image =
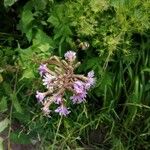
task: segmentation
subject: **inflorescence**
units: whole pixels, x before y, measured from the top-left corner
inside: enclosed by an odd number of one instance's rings
[[[56,56],[52,56],[46,63],[40,65],[39,70],[40,75],[43,79],[43,85],[46,87],[47,91],[45,92],[41,92],[37,91],[36,93],[36,97],[41,104],[43,105],[42,110],[45,113],[43,114],[49,116],[49,115],[51,111],[49,108],[52,103],[59,105],[59,107],[54,111],[57,113],[62,116],[67,116],[70,112],[69,108],[67,108],[65,104],[65,100],[64,96],[66,91],[69,91],[74,94],[70,97],[70,99],[73,104],[78,104],[85,101],[85,99],[87,95],[87,91],[94,85],[95,81],[94,75],[94,71],[90,71],[87,75],[87,77],[83,75],[75,74],[74,75],[74,71],[80,64],[80,62],[76,62],[76,53],[72,51],[68,51],[65,55],[64,54],[65,60],[62,59]]]

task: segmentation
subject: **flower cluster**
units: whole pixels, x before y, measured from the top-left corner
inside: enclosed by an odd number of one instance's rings
[[[87,76],[76,74],[74,74],[74,70],[81,64],[78,62],[76,62],[76,53],[72,51],[68,51],[65,55],[64,54],[65,60],[62,59],[56,56],[52,56],[46,63],[40,65],[39,70],[39,72],[42,78],[43,84],[46,87],[47,91],[45,92],[41,92],[37,91],[36,93],[36,97],[39,102],[43,105],[42,109],[45,115],[49,115],[51,111],[49,108],[52,103],[59,105],[59,107],[54,111],[57,113],[62,116],[67,116],[70,112],[69,107],[68,109],[65,105],[65,101],[64,96],[65,92],[69,91],[74,94],[70,97],[70,101],[71,100],[73,104],[78,104],[84,101],[87,95],[87,91],[93,86],[95,82],[94,73],[93,71],[90,71]]]

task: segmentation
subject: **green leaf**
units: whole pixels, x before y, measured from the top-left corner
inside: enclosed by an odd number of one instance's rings
[[[32,22],[34,19],[32,12],[30,9],[31,9],[30,6],[31,8],[30,4],[29,7],[27,4],[25,8],[24,6],[24,11],[23,9],[21,20],[18,27],[20,28],[18,29],[21,29],[23,33],[25,33],[29,41],[31,41],[33,35],[33,31],[32,30],[33,26]]]
[[[29,42],[30,41],[32,40],[32,35],[33,35],[32,33],[32,29],[28,29],[28,31],[25,31],[26,36]]]
[[[7,109],[7,101],[6,97],[3,96],[1,100],[0,101],[0,109],[1,113],[2,111],[6,111]]]
[[[40,3],[39,0],[34,0],[34,2],[35,6],[34,6],[36,10],[44,10],[46,6],[47,2],[47,0],[40,0]]]
[[[60,23],[58,19],[59,18],[57,18],[54,16],[50,16],[47,21],[53,25],[53,26],[58,27]]]
[[[43,52],[49,51],[48,50],[50,47],[48,43],[46,43],[44,44],[39,45],[39,47],[38,48]]]
[[[35,36],[35,40],[40,42],[41,44],[41,42],[44,43],[49,43],[51,46],[53,43],[53,42],[51,38],[44,32],[40,29],[38,29],[36,35]],[[34,40],[33,43],[34,45]]]
[[[33,70],[30,68],[28,68],[24,70],[22,78],[19,80],[25,79],[23,78],[30,79],[31,79],[35,77],[34,74]]]
[[[146,68],[141,71],[142,72],[150,72],[150,68]]]
[[[31,11],[27,9],[24,9],[22,15],[22,21],[24,24],[25,25],[30,24],[28,23],[32,23],[31,22],[34,18],[33,19],[33,15]]]
[[[3,82],[3,78],[1,74],[0,75],[0,83]]]
[[[11,6],[18,0],[4,0],[4,6],[6,7]]]
[[[11,94],[10,95],[11,100],[12,98],[12,103],[14,106],[17,112],[22,113],[22,109],[20,104],[15,93]]]
[[[24,124],[28,124],[26,123],[30,122],[31,117],[29,112],[28,111],[24,111],[23,113],[14,112],[13,116],[14,114],[14,118],[16,118],[19,122],[20,120],[21,125],[23,123]]]
[[[28,135],[27,135],[23,133],[16,132],[12,132],[10,135],[10,140],[15,143],[22,144],[30,144],[31,142],[31,141]]]
[[[90,58],[86,60],[83,61],[85,62],[83,62],[81,67],[84,71],[88,71],[86,70],[93,68],[94,69],[98,67],[99,67],[99,71],[101,69],[100,66],[100,59],[97,57],[92,57],[94,58]]]
[[[7,128],[10,121],[6,118],[0,122],[0,133],[6,129],[4,128]]]
[[[5,149],[3,147],[3,138],[0,137],[0,150],[1,150]]]

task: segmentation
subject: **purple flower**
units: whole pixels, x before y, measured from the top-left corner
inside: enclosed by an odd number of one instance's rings
[[[93,70],[89,72],[87,76],[87,80],[85,84],[85,89],[89,90],[91,86],[93,86],[95,84],[94,71]]]
[[[78,80],[79,81],[75,81],[73,85],[73,87],[75,91],[77,94],[85,92],[84,91],[84,83],[83,82]]]
[[[60,104],[62,101],[62,97],[58,95],[54,96],[54,101],[56,104]]]
[[[69,98],[72,99],[74,105],[76,102],[78,104],[84,101],[85,101],[85,100],[87,93],[85,90],[84,92],[83,92],[79,94],[75,94]]]
[[[38,102],[42,102],[46,95],[45,93],[42,93],[38,91],[36,91],[36,98],[40,101]]]
[[[47,64],[41,64],[38,70],[39,70],[40,75],[42,76],[47,72],[48,68],[47,69]]]
[[[67,51],[69,52],[66,52],[64,56],[66,57],[64,58],[70,62],[73,62],[76,58],[76,53],[72,51]]]
[[[69,108],[66,108],[62,103],[62,105],[58,107],[55,111],[55,112],[59,113],[60,116],[66,116],[71,112],[67,109]]]
[[[94,76],[94,71],[93,70],[89,72],[87,76],[89,77],[87,78],[93,78]]]
[[[47,87],[48,88],[49,88],[54,85],[53,84],[52,82],[56,77],[51,75],[51,74],[46,73],[43,80],[41,81],[43,81],[43,85]]]
[[[91,87],[92,86],[94,85],[95,81],[95,79],[93,78],[88,78],[87,82],[85,84],[85,89],[89,90]]]

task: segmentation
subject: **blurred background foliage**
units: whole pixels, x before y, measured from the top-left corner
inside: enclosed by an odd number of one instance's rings
[[[2,0],[0,4],[0,79],[0,149],[3,143],[10,149],[11,143],[28,144],[36,145],[38,149],[90,149],[135,150],[150,149],[150,65],[150,7],[150,0],[52,0],[27,0],[23,1],[19,0]],[[94,70],[97,81],[96,85],[90,92],[85,104],[70,106],[72,112],[67,118],[63,118],[53,115],[52,118],[47,118],[42,115],[40,107],[35,98],[35,92],[41,85],[41,81],[37,69],[42,60],[49,58],[52,55],[57,55],[63,57],[64,53],[70,49],[76,51],[79,59],[82,63],[77,72],[85,74],[90,70]]]

